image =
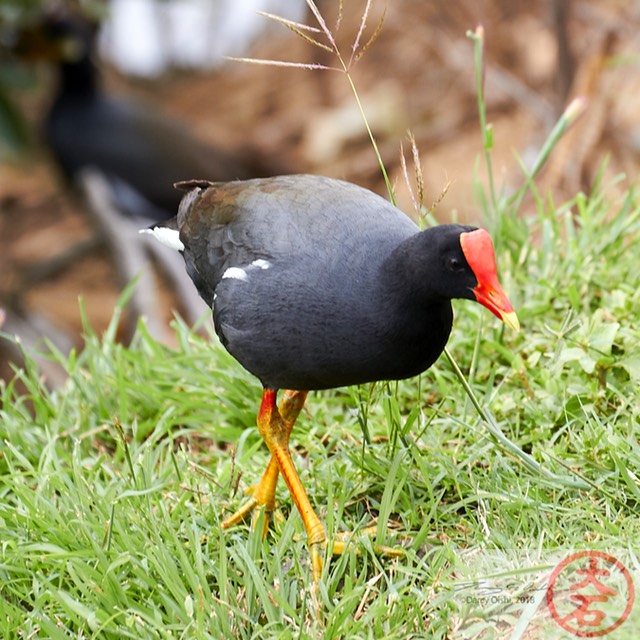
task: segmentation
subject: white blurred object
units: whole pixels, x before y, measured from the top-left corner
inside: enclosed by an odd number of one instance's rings
[[[302,20],[306,10],[305,0],[111,0],[110,19],[104,24],[101,35],[101,52],[126,74],[143,76],[157,76],[169,67],[210,68],[223,64],[225,56],[244,56],[254,39],[272,25],[272,21],[256,13],[261,11],[275,14],[296,21]]]

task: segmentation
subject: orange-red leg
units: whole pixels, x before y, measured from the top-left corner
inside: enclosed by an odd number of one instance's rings
[[[289,448],[289,439],[293,424],[293,420],[285,420],[278,409],[275,390],[265,389],[263,393],[262,401],[258,417],[258,427],[262,436],[278,466],[303,521],[308,537],[314,580],[318,581],[321,576],[323,564],[323,554],[326,543],[326,536],[324,527],[312,506],[293,463]],[[307,392],[301,392],[289,391],[285,397],[285,402],[295,408],[292,412],[297,416],[303,405]],[[286,410],[285,415],[289,416]]]
[[[256,516],[263,506],[266,516],[263,521],[263,535],[267,534],[270,513],[275,509],[275,494],[279,473],[279,465],[273,454],[264,473],[258,484],[250,487],[247,493],[251,495],[250,499],[243,504],[237,511],[223,521],[222,527],[226,529],[241,522],[252,513]],[[278,411],[284,423],[287,436],[287,443],[295,422],[304,404],[307,392],[285,390]]]

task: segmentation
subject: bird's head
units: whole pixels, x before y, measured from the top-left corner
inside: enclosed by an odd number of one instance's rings
[[[87,18],[61,11],[52,11],[48,12],[36,22],[25,25],[16,36],[12,50],[20,58],[28,62],[46,61],[64,64],[73,64],[91,54],[97,30],[97,24]]]

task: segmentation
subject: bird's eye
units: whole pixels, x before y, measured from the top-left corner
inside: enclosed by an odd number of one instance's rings
[[[464,270],[465,266],[462,260],[458,257],[454,256],[447,257],[447,266],[448,270],[456,272],[459,271]]]

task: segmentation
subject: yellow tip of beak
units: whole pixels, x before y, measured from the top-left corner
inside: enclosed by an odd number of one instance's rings
[[[520,324],[517,316],[514,310],[510,312],[504,313],[501,316],[502,321],[513,330],[517,333],[520,329]]]

